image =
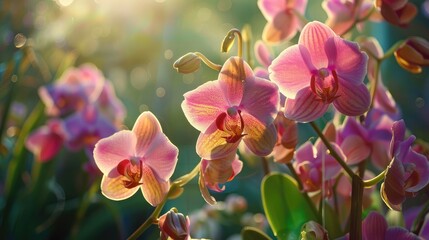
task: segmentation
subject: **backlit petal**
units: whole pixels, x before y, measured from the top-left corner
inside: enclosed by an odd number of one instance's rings
[[[275,126],[273,123],[268,125],[268,126],[260,121],[256,118],[246,112],[242,112],[242,116],[245,124],[244,129],[244,133],[245,135],[243,140],[248,148],[256,155],[261,156],[265,156],[271,153],[275,144],[277,140],[277,134]]]
[[[245,88],[245,94],[241,103],[240,108],[252,115],[262,122],[268,124],[273,122],[276,116],[280,106],[280,96],[278,90],[277,85],[271,82],[264,79],[259,78],[255,78],[255,81],[250,82],[246,83]]]
[[[104,175],[101,182],[101,190],[103,195],[112,200],[116,200],[117,201],[126,199],[133,195],[139,188],[139,186],[129,189],[125,187],[123,181],[128,179],[127,178],[121,175],[120,175],[114,170],[117,173],[110,177],[108,175]]]
[[[241,58],[237,57],[230,57],[224,64],[219,74],[219,79],[218,77],[220,87],[225,96],[226,100],[229,104],[229,106],[237,106],[241,102],[243,95],[244,89],[244,85],[248,82],[253,81],[254,75],[252,70],[248,64]]]
[[[164,181],[158,178],[158,177],[149,166],[143,164],[142,170],[143,170],[142,176],[142,180],[143,184],[141,185],[141,189],[144,197],[152,206],[156,206],[160,203],[161,203],[166,193],[168,192],[169,188],[169,181]]]
[[[371,149],[361,137],[356,135],[352,135],[347,137],[346,137],[344,141],[342,142],[340,146],[347,158],[347,164],[354,164],[358,163],[363,160],[366,159],[371,151]]]
[[[361,84],[362,83],[367,72],[367,65],[368,57],[365,53],[361,52],[357,43],[348,41],[343,39],[339,37],[334,37],[332,41],[327,41],[326,48],[326,54],[333,65],[339,78],[343,79],[355,85]]]
[[[328,63],[328,58],[325,51],[325,44],[329,38],[336,36],[336,35],[329,27],[322,23],[317,21],[313,21],[304,26],[299,39],[298,43],[303,45],[309,50],[312,62],[318,69],[323,67],[327,67]]]
[[[260,40],[258,40],[255,44],[254,48],[255,52],[255,57],[258,62],[264,67],[266,68],[271,64],[272,60],[273,60],[271,56],[272,56],[267,46]]]
[[[284,11],[276,14],[272,20],[268,22],[265,26],[262,34],[262,38],[265,42],[273,44],[279,43],[283,41],[287,41],[293,38],[297,31],[299,25],[299,21],[293,12],[288,12]]]
[[[293,120],[300,122],[308,122],[313,121],[320,117],[328,110],[329,104],[324,104],[323,102],[316,99],[316,95],[309,89],[311,88],[306,88],[299,91],[295,99],[289,99],[291,98],[286,99],[285,108],[284,112],[286,117]]]
[[[270,75],[270,79],[276,83],[279,86],[280,92],[289,98],[295,98],[298,91],[310,85],[311,75],[311,70],[315,70],[313,68],[309,67],[308,63],[309,59],[304,59],[300,45],[295,45],[288,48],[281,53],[272,63],[269,68]],[[308,50],[305,52],[308,53]]]
[[[340,78],[340,86],[337,94],[339,97],[333,102],[336,109],[340,112],[348,116],[357,116],[361,115],[367,111],[369,107],[370,103],[370,95],[367,87],[363,84],[356,86],[349,82],[343,81]]]
[[[153,140],[147,151],[143,153],[144,155],[144,163],[151,167],[161,180],[167,181],[171,177],[173,173],[177,163],[178,153],[178,148],[170,142],[166,135],[162,133],[158,133]]]
[[[196,151],[199,156],[204,159],[209,160],[222,158],[226,156],[237,149],[238,145],[240,141],[236,141],[235,143],[229,143],[226,141],[227,133],[218,129],[215,121],[207,130],[199,135],[196,146]]]
[[[110,173],[112,169],[116,168],[119,162],[125,159],[129,159],[129,157],[134,156],[135,152],[135,147],[137,140],[136,135],[131,131],[127,130],[123,130],[116,133],[109,137],[102,139],[95,145],[94,154],[94,158],[98,168],[106,175]]]
[[[202,85],[195,89],[184,94],[185,99],[182,103],[181,106],[186,117],[190,124],[195,128],[200,131],[205,131],[221,112],[224,112],[229,106],[221,89],[218,81],[211,81]]]
[[[135,123],[132,130],[137,137],[137,141],[136,148],[135,152],[140,156],[146,152],[149,147],[152,143],[157,135],[163,131],[156,117],[150,112],[147,111],[140,114]]]
[[[271,21],[274,16],[278,13],[285,10],[287,5],[286,4],[287,1],[281,0],[282,1],[274,0],[259,0],[258,3],[259,8],[267,21]]]

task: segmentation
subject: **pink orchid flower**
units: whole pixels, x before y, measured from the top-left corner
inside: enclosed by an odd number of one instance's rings
[[[330,189],[334,179],[337,177],[341,170],[341,166],[337,162],[330,154],[328,154],[325,146],[319,139],[314,146],[310,142],[306,142],[298,148],[295,154],[295,158],[294,167],[303,184],[306,191],[311,192],[317,191],[322,189],[322,185],[324,185],[325,189]],[[331,144],[335,151],[345,160],[345,157],[339,146],[332,142]],[[329,195],[329,191],[324,194]],[[325,169],[323,172],[323,165]]]
[[[160,229],[160,239],[163,240],[173,239],[176,240],[191,240],[190,233],[190,220],[188,216],[185,217],[182,213],[178,213],[176,209],[172,209],[167,212],[158,218],[158,225]]]
[[[374,6],[373,1],[371,0],[363,0],[360,4],[358,10],[356,5],[358,1],[354,0],[324,0],[322,4],[323,9],[325,10],[328,16],[326,23],[335,32],[339,35],[343,34],[355,24],[357,19],[363,19],[369,15],[367,14],[371,14],[369,19],[375,21],[380,21],[381,17],[377,11],[371,12]]]
[[[65,138],[65,143],[68,148],[74,151],[80,150],[85,147],[91,148],[102,138],[108,137],[117,131],[116,127],[100,113],[96,106],[92,105],[88,105],[83,109],[68,117],[64,120]]]
[[[373,211],[369,213],[362,223],[362,240],[372,240],[376,239],[385,240],[396,239],[413,240],[417,240],[422,239],[411,232],[403,228],[399,227],[389,227],[383,215]]]
[[[279,107],[279,95],[277,86],[271,82],[254,76],[252,71],[248,64],[238,57],[231,57],[225,63],[220,72],[218,80],[208,82],[193,90],[184,94],[185,99],[182,103],[182,108],[186,117],[192,126],[201,132],[197,141],[196,151],[201,158],[209,160],[223,158],[236,150],[241,139],[253,153],[259,156],[265,156],[271,153],[276,141],[276,130],[273,122]]]
[[[402,27],[406,27],[414,18],[417,14],[417,7],[412,3],[407,0],[376,0],[375,5],[380,8],[381,14],[386,21],[394,25]]]
[[[293,158],[294,154],[298,141],[298,127],[296,122],[285,117],[283,112],[280,110],[275,121],[277,132],[277,141],[275,146],[271,155],[274,157],[274,162],[285,163],[289,163]]]
[[[64,134],[63,124],[60,120],[56,119],[52,119],[46,125],[41,127],[30,134],[26,140],[25,145],[36,157],[37,161],[45,162],[51,159],[60,151],[64,141]]]
[[[116,133],[109,137],[102,139],[95,145],[94,154],[94,158],[97,165],[103,174],[101,185],[102,193],[108,198],[114,200],[122,200],[130,197],[140,188],[145,199],[153,206],[158,205],[163,199],[169,188],[169,180],[173,173],[177,162],[178,151],[177,147],[173,145],[162,131],[160,124],[154,115],[150,112],[143,112],[138,118],[132,130],[123,130]]]
[[[383,115],[374,120],[372,117],[367,117],[364,125],[358,123],[356,119],[349,117],[344,121],[342,126],[338,129],[336,142],[347,157],[347,164],[356,164],[364,160],[369,157],[374,166],[380,169],[385,169],[391,160],[390,155],[388,150],[390,142],[392,136],[391,132],[391,128],[393,124],[393,120],[387,115]]]
[[[259,8],[267,21],[267,23],[263,31],[262,37],[265,42],[272,43],[279,43],[283,41],[287,41],[293,38],[299,29],[301,29],[303,24],[298,14],[304,15],[307,4],[307,0],[259,0],[258,3]]]
[[[103,88],[105,79],[101,72],[96,67],[91,64],[86,64],[76,68],[70,68],[62,75],[58,81],[50,85],[39,88],[39,95],[46,107],[46,111],[49,116],[62,116],[80,110],[88,104],[95,101],[99,96]]]
[[[407,199],[405,198],[415,196],[419,190],[423,189],[429,182],[429,160],[424,156],[412,150],[411,146],[415,139],[413,135],[405,140],[405,132],[406,130],[404,120],[393,123],[392,130],[393,135],[390,147],[390,153],[393,158],[387,169],[385,176],[385,181],[382,183],[380,191],[383,200],[387,206],[394,210],[400,211],[402,208],[402,203]]]
[[[363,83],[366,72],[368,56],[360,51],[358,44],[343,39],[338,36],[328,27],[322,23],[315,21],[307,24],[303,29],[297,44],[286,49],[274,60],[269,69],[271,80],[277,83],[282,94],[286,96],[285,111],[285,117],[301,122],[309,122],[321,117],[332,103],[339,112],[349,116],[357,116],[366,112],[370,103],[369,91]]]
[[[225,184],[225,183],[233,180],[241,171],[243,164],[238,158],[237,154],[233,153],[221,159],[210,160],[202,159],[201,164],[199,184],[201,193],[206,202],[212,205],[216,203],[215,199],[209,194],[208,189],[218,192],[221,192],[225,190],[225,186],[219,188],[219,184]]]

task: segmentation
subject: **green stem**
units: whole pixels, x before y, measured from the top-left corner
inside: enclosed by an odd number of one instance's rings
[[[368,180],[364,180],[363,183],[365,188],[371,187],[375,185],[379,182],[383,180],[385,176],[386,170],[385,170],[380,173],[380,174],[373,178]]]
[[[310,124],[314,130],[318,135],[325,145],[329,151],[329,154],[334,157],[334,159],[338,162],[351,178],[355,175],[354,173],[348,166],[344,161],[333,148],[329,141],[327,139],[319,128],[314,122],[310,122]]]
[[[362,214],[362,210],[363,194],[364,185],[362,180],[359,176],[354,174],[352,177],[352,199],[351,203],[350,222],[350,240],[361,240],[362,238],[362,225],[361,227],[362,222],[361,218]]]
[[[4,104],[4,110],[2,114],[1,120],[0,131],[0,140],[2,136],[6,126],[7,118],[9,114],[10,108],[12,104],[12,101],[16,91],[15,92],[17,81],[12,81],[11,79],[9,89],[6,97],[6,101]],[[15,76],[17,75],[12,75]]]
[[[381,64],[381,60],[376,60],[376,62],[374,68],[374,79],[371,83],[371,99],[370,106],[368,112],[372,109],[374,104],[376,93],[377,88],[378,86],[380,65]]]
[[[270,169],[268,163],[268,159],[264,157],[259,158],[261,159],[261,161],[263,168],[264,175],[268,175],[270,173]]]
[[[206,56],[199,52],[194,52],[194,54],[198,56],[206,65],[214,70],[219,71],[221,70],[222,66],[214,63],[209,60]]]
[[[199,172],[200,166],[200,162],[191,172],[179,178],[172,183],[168,192],[164,197],[164,198],[160,204],[156,206],[156,207],[152,213],[146,221],[133,233],[129,236],[128,240],[134,240],[138,238],[145,230],[149,228],[152,224],[157,223],[159,215],[168,199],[175,194],[177,190],[185,185],[195,177]]]
[[[403,40],[401,40],[397,42],[383,55],[383,56],[380,60],[382,61],[392,56],[396,50],[397,50],[399,46],[403,44],[405,41]]]

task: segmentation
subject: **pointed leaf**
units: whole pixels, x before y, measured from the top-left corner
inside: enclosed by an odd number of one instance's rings
[[[262,198],[264,210],[270,225],[275,235],[279,240],[290,239],[298,239],[300,235],[301,227],[303,224],[311,220],[316,221],[317,218],[312,211],[311,203],[306,200],[298,189],[296,181],[288,175],[276,173],[267,176],[263,179],[261,189],[262,187]]]

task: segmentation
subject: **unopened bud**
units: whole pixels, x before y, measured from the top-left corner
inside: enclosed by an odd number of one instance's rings
[[[221,52],[225,53],[229,51],[233,45],[235,38],[235,33],[232,31],[230,31],[225,37],[223,40],[221,47]]]
[[[327,240],[329,239],[327,231],[319,224],[318,223],[313,221],[309,221],[302,226],[301,231],[301,239],[304,240]]]
[[[201,61],[200,57],[193,53],[187,53],[187,54],[183,56],[177,60],[175,62],[173,65],[174,68],[180,73],[188,74],[196,71],[200,68],[201,62]]]
[[[158,224],[161,231],[161,240],[165,240],[169,238],[177,240],[185,240],[190,239],[189,232],[190,223],[189,218],[184,216],[182,213],[177,213],[177,209],[173,208],[158,219]]]
[[[394,53],[395,57],[399,65],[405,69],[413,73],[421,73],[423,66],[429,66],[429,42],[421,37],[409,37]]]

